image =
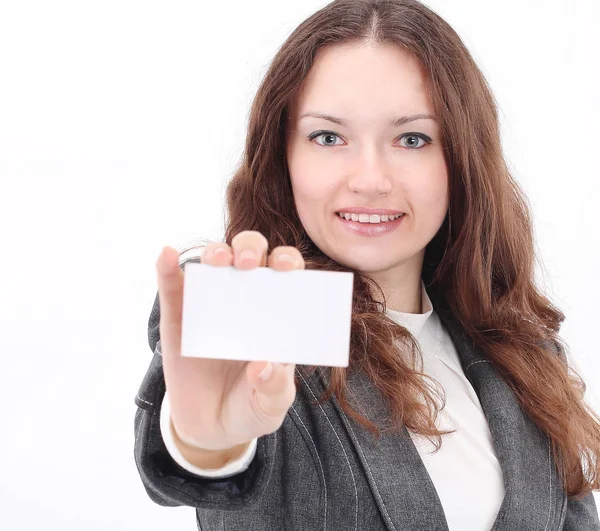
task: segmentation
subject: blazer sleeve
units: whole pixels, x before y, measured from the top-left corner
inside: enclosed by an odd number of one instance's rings
[[[148,339],[153,356],[135,399],[137,407],[134,422],[134,459],[144,487],[151,500],[162,506],[190,506],[195,508],[229,510],[241,509],[251,506],[267,488],[275,463],[277,444],[277,432],[258,438],[255,457],[246,470],[238,474],[224,478],[206,478],[190,473],[175,462],[167,450],[161,435],[160,424],[160,411],[165,392],[165,385],[160,347],[159,326],[160,316],[159,297],[157,292],[148,323]]]
[[[580,500],[568,500],[565,521],[562,531],[600,531],[600,520],[598,511],[593,493],[590,493]]]

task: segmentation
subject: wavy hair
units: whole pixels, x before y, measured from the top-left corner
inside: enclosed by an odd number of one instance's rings
[[[309,71],[320,46],[354,43],[394,44],[414,56],[422,66],[441,129],[449,178],[449,211],[439,231],[426,247],[422,276],[425,286],[440,292],[468,336],[484,352],[503,377],[528,415],[551,439],[554,458],[568,496],[577,499],[600,487],[600,418],[584,401],[586,384],[567,362],[566,346],[557,334],[565,315],[534,285],[535,248],[530,208],[522,190],[512,176],[502,153],[497,107],[489,85],[456,32],[435,13],[416,0],[335,0],[300,24],[279,49],[264,76],[251,107],[244,153],[226,191],[227,218],[224,238],[227,244],[242,230],[257,230],[267,238],[270,249],[283,244],[299,248],[309,269],[352,271],[355,277],[352,316],[350,361],[349,368],[330,367],[330,381],[321,401],[335,395],[345,412],[379,437],[381,430],[365,417],[352,409],[346,399],[347,371],[361,368],[389,403],[394,429],[408,428],[434,441],[438,451],[447,432],[437,430],[435,420],[443,407],[433,398],[430,386],[425,383],[419,344],[408,330],[386,317],[382,288],[364,274],[336,262],[319,250],[305,232],[296,210],[285,155],[287,121],[290,105]],[[409,355],[406,359],[398,355],[399,344]]]

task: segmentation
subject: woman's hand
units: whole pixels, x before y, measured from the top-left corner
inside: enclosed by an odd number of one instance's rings
[[[165,381],[171,407],[171,419],[177,436],[187,445],[207,450],[225,450],[249,442],[253,439],[276,431],[281,425],[295,398],[296,390],[294,378],[295,364],[284,365],[262,361],[245,361],[182,357],[180,353],[184,274],[178,263],[178,251],[166,246],[157,260],[158,285],[160,308],[160,333]],[[268,243],[263,235],[255,231],[243,231],[233,238],[231,247],[224,243],[211,243],[207,245],[201,259],[201,263],[221,267],[231,266],[247,270],[263,265],[279,271],[303,269],[305,265],[301,253],[294,247],[282,246],[275,248],[267,259]]]

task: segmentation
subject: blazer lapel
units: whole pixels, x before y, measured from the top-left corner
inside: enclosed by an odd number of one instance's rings
[[[488,422],[494,446],[503,474],[505,496],[491,531],[527,530],[532,529],[547,530],[560,529],[566,506],[566,499],[559,474],[552,456],[549,437],[534,423],[521,407],[513,392],[498,372],[493,364],[473,343],[456,320],[443,298],[434,293],[435,299],[432,303],[451,337],[461,360],[463,371],[477,393]]]
[[[490,361],[470,340],[452,314],[443,298],[428,288],[433,307],[449,334],[459,355],[464,372],[477,394],[489,424],[494,446],[503,474],[505,496],[491,531],[537,530],[546,531],[561,528],[566,500],[552,456],[548,438],[522,410],[516,398]],[[449,531],[442,505],[430,476],[405,426],[400,432],[382,434],[378,442],[368,430],[346,416],[335,397],[332,401],[354,446],[383,519],[391,531],[411,530],[416,531]],[[389,412],[382,395],[363,373],[355,370],[348,373],[348,399],[351,404],[379,426],[389,426]],[[329,382],[325,372],[318,372],[325,387]]]

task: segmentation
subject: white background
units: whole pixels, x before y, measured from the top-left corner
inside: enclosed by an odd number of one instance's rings
[[[133,399],[152,355],[147,342],[147,322],[156,291],[155,262],[162,245],[178,245],[194,237],[221,238],[224,188],[242,151],[249,107],[259,81],[276,51],[296,25],[328,2],[313,0],[263,0],[227,2],[105,0],[101,2],[4,0],[0,5],[0,218],[2,230],[1,303],[2,359],[0,462],[0,528],[14,530],[195,530],[194,511],[190,508],[164,508],[152,503],[144,491],[133,460]],[[600,366],[598,342],[600,248],[597,227],[599,113],[597,68],[599,7],[597,0],[531,1],[432,0],[428,3],[457,29],[488,77],[500,105],[506,156],[532,202],[542,270],[541,281],[567,317],[562,329],[588,385],[587,400],[600,411]]]

